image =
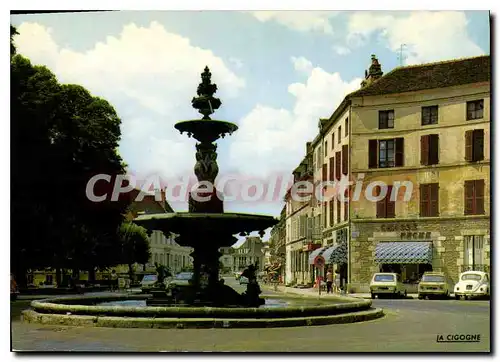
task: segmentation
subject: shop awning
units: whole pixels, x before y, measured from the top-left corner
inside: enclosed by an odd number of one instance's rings
[[[326,249],[326,247],[322,247],[317,249],[316,249],[310,253],[309,258],[309,263],[310,265],[314,264],[315,258],[323,253]]]
[[[322,255],[324,257],[326,265],[327,264],[343,264],[347,263],[347,248],[345,243],[340,243],[325,250]]]
[[[414,242],[381,242],[376,245],[375,252],[375,260],[377,263],[394,264],[423,264],[432,263],[432,242],[422,242],[416,241]]]

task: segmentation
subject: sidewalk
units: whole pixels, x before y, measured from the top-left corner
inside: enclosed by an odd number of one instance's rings
[[[302,295],[315,296],[319,296],[323,298],[330,298],[343,297],[341,296],[348,297],[360,298],[367,299],[371,299],[370,293],[355,293],[351,294],[337,293],[327,294],[326,291],[322,291],[320,296],[317,288],[294,288],[290,287],[278,286],[277,291],[284,293],[289,293]],[[418,295],[416,294],[408,294],[406,299],[417,299]],[[270,291],[274,291],[275,290],[273,286],[264,285],[263,288]]]

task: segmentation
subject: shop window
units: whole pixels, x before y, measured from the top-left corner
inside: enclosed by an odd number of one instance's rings
[[[484,265],[484,240],[483,236],[464,236],[464,265],[470,270],[478,270],[475,268],[481,269]]]

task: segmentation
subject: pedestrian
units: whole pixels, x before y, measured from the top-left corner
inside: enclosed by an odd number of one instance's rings
[[[338,270],[336,270],[335,273],[335,283],[334,281],[335,287],[335,291],[339,293],[340,293],[341,289],[341,278],[340,274]]]
[[[113,269],[111,273],[111,278],[110,283],[111,287],[111,291],[114,291],[118,289],[118,280],[117,275],[115,270]]]
[[[333,283],[334,279],[334,277],[331,269],[329,269],[326,275],[327,293],[333,293],[332,288]]]

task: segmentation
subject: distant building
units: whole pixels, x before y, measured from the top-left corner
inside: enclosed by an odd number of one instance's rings
[[[235,251],[233,247],[223,247],[218,250],[220,251],[221,255],[219,260],[222,265],[221,271],[220,269],[221,274],[225,274],[234,271],[234,253]]]
[[[264,245],[260,237],[254,237],[248,236],[242,245],[237,248],[234,248],[233,261],[233,271],[242,271],[248,266],[257,262],[259,271],[264,271],[264,254],[263,250]]]

